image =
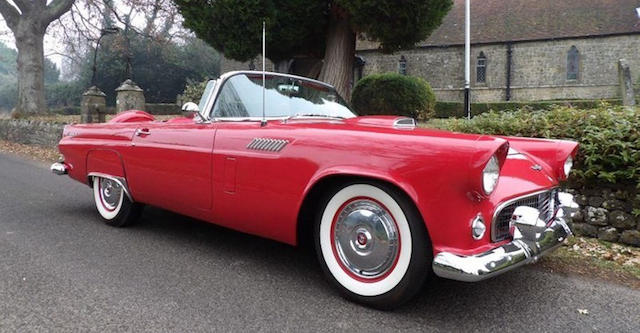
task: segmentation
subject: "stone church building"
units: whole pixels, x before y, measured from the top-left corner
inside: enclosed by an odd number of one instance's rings
[[[471,0],[471,72],[472,102],[483,102],[621,98],[618,74],[618,60],[626,58],[635,84],[640,85],[640,0]],[[383,55],[374,41],[358,40],[353,83],[362,77],[373,73],[398,72],[423,78],[430,83],[439,101],[463,101],[464,70],[464,0],[454,0],[454,5],[441,24],[428,39],[418,43],[414,49]],[[221,71],[261,69],[260,57],[248,64],[222,58]],[[274,70],[274,65],[268,61],[266,70]]]
[[[472,101],[479,102],[619,98],[618,59],[625,58],[629,64],[634,82],[640,81],[640,8],[640,0],[471,0],[471,31]],[[454,6],[444,19],[442,25],[427,39],[417,44],[414,49],[386,55],[378,51],[378,44],[367,41],[359,41],[357,46],[358,66],[354,71],[354,81],[367,74],[395,71],[424,78],[430,83],[439,101],[463,101],[464,79],[464,0],[454,0]]]

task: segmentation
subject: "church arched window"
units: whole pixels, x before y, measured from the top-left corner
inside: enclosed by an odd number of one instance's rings
[[[484,53],[480,52],[479,56],[477,57],[476,72],[476,82],[479,83],[485,83],[486,81],[486,71],[487,59]]]
[[[567,59],[567,80],[576,80],[578,79],[579,71],[579,53],[578,49],[574,46],[572,46],[568,52]]]
[[[402,75],[407,75],[407,59],[403,56],[401,56],[399,61],[398,62],[398,72]]]

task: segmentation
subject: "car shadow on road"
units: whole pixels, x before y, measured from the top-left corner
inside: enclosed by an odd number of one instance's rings
[[[139,223],[131,227],[131,231],[170,242],[176,242],[181,246],[196,247],[208,255],[236,262],[244,262],[251,274],[270,274],[281,280],[304,285],[307,290],[313,290],[315,294],[325,294],[321,297],[333,299],[336,307],[352,308],[353,304],[340,299],[324,278],[314,253],[309,249],[299,248],[254,236],[245,234],[152,207],[146,207],[143,215]],[[414,319],[417,314],[424,320],[456,322],[460,319],[460,309],[465,309],[466,320],[482,320],[488,316],[496,316],[508,309],[519,309],[519,311],[535,311],[540,306],[553,306],[560,298],[546,299],[544,303],[534,303],[543,289],[545,294],[553,293],[548,289],[557,289],[561,291],[562,286],[550,286],[545,277],[548,273],[523,268],[488,280],[476,283],[465,283],[430,277],[418,297],[392,313]]]

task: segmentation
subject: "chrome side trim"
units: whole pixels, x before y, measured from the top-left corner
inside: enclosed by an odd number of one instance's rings
[[[414,119],[412,118],[401,118],[394,121],[393,126],[394,128],[405,129],[413,129],[416,127],[416,123]]]
[[[64,175],[68,174],[68,168],[66,164],[63,163],[65,162],[55,162],[57,163],[53,163],[50,167],[51,172],[57,175]]]
[[[254,138],[245,148],[252,150],[257,150],[274,152],[278,152],[282,150],[290,141],[282,139],[260,138]]]
[[[518,206],[514,212],[514,240],[511,242],[482,253],[466,256],[448,252],[442,252],[436,255],[433,261],[432,266],[435,274],[443,278],[467,282],[474,282],[490,278],[526,264],[534,263],[542,256],[552,251],[558,247],[572,234],[563,217],[556,217],[548,226],[546,221],[540,219],[540,211],[527,206]],[[567,195],[566,195],[560,208],[564,211],[577,206]]]
[[[552,188],[548,189],[534,192],[514,198],[510,199],[499,204],[494,211],[493,216],[491,222],[491,234],[490,236],[493,242],[494,241],[496,230],[495,231],[496,226],[496,222],[498,215],[503,209],[516,201],[530,197],[536,196],[543,193],[554,190],[556,188]]]
[[[90,187],[92,184],[92,179],[93,177],[97,177],[106,178],[114,181],[120,185],[131,202],[135,202],[134,201],[130,193],[126,179],[122,177],[114,176],[102,173],[96,172],[92,172],[88,174],[88,179]]]

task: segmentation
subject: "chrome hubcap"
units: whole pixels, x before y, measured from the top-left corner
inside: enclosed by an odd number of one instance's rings
[[[103,205],[108,209],[111,210],[115,209],[119,203],[120,197],[122,194],[122,189],[118,183],[110,179],[106,179],[102,178],[104,179],[100,179],[100,193]]]
[[[344,268],[353,274],[361,278],[372,279],[382,276],[389,272],[395,263],[399,250],[399,236],[396,224],[392,216],[383,206],[372,200],[364,199],[358,199],[347,204],[338,212],[333,231],[333,240],[338,257]]]

